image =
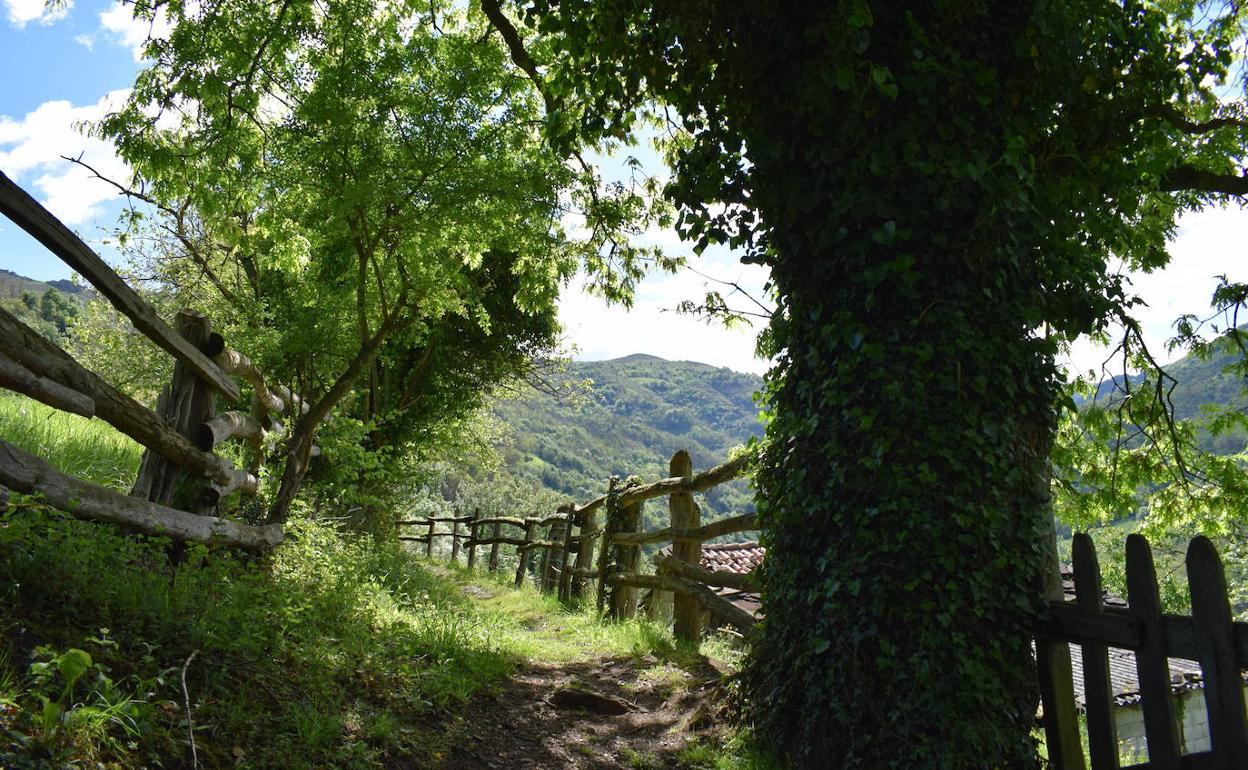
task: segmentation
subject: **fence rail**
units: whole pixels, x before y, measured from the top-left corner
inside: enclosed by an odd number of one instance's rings
[[[747,632],[755,625],[752,616],[716,594],[712,587],[752,585],[743,576],[709,571],[700,567],[702,542],[719,536],[758,529],[753,513],[702,525],[693,494],[734,479],[746,468],[744,456],[694,475],[689,454],[680,450],[670,461],[671,476],[652,483],[620,487],[614,478],[609,492],[583,504],[567,503],[557,513],[547,516],[455,516],[426,517],[396,522],[399,527],[425,528],[422,535],[401,535],[399,540],[424,544],[426,555],[432,555],[435,538],[451,538],[451,561],[457,561],[461,548],[466,551],[468,567],[475,567],[477,547],[490,546],[488,570],[498,570],[500,545],[515,547],[517,587],[531,574],[542,591],[556,592],[563,601],[584,597],[591,580],[595,581],[597,601],[617,618],[629,618],[637,612],[639,588],[652,589],[652,607],[674,593],[674,628],[678,638],[695,639],[701,634],[704,612]],[[671,525],[654,531],[640,531],[642,506],[646,500],[668,496]],[[641,545],[673,541],[673,555],[659,560],[656,575],[639,573]],[[598,522],[598,512],[610,503],[612,509],[602,527]],[[437,531],[438,524],[450,525],[445,531]],[[503,526],[518,530],[504,535]]]
[[[1092,770],[1119,770],[1120,760],[1108,655],[1110,648],[1133,650],[1149,761],[1125,766],[1137,770],[1166,770],[1182,768],[1242,768],[1248,765],[1248,716],[1245,711],[1243,670],[1248,667],[1248,623],[1233,621],[1222,564],[1213,544],[1205,537],[1192,539],[1185,558],[1192,610],[1191,616],[1162,614],[1155,568],[1149,544],[1143,537],[1131,534],[1126,543],[1127,608],[1105,607],[1096,550],[1087,534],[1076,534],[1071,547],[1076,601],[1052,601],[1035,629],[1043,709],[1043,721],[1051,764],[1056,770],[1081,770],[1086,767],[1076,715],[1075,692],[1070,655],[1070,643],[1081,647],[1089,757]],[[1202,674],[1210,750],[1183,755],[1168,663],[1171,658],[1198,661]]]
[[[97,376],[7,311],[0,309],[0,387],[31,397],[55,409],[104,420],[146,449],[130,496],[63,474],[0,438],[0,486],[25,494],[39,494],[59,509],[84,519],[111,522],[142,531],[196,542],[229,544],[254,549],[269,548],[282,540],[281,525],[254,527],[213,516],[220,501],[232,493],[255,494],[258,486],[256,475],[266,456],[266,439],[280,437],[284,429],[275,415],[286,410],[296,416],[308,411],[304,400],[281,385],[270,385],[247,357],[228,348],[206,318],[187,311],[179,313],[174,329],[83,241],[4,174],[0,172],[0,211],[80,274],[142,333],[175,358],[173,378],[154,412]],[[245,440],[252,453],[248,468],[237,468],[212,450],[227,440]],[[232,411],[214,415],[214,394],[236,404],[243,394],[231,375],[241,376],[253,389],[250,412]]]

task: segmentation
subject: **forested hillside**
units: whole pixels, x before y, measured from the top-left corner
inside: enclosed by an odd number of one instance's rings
[[[762,384],[758,376],[687,361],[669,361],[649,355],[634,355],[614,360],[571,363],[567,378],[588,383],[571,400],[537,392],[496,402],[495,413],[513,431],[513,442],[503,454],[509,474],[583,502],[605,491],[610,476],[638,475],[644,482],[667,476],[669,457],[681,448],[691,453],[696,470],[704,470],[727,460],[730,450],[763,433],[753,395]],[[705,521],[754,510],[752,494],[744,480],[712,488],[704,497],[702,507]],[[659,516],[653,505],[648,516]]]
[[[67,280],[40,282],[0,268],[0,307],[8,310],[49,339],[54,339],[67,330],[68,326],[79,313],[80,303],[93,294],[79,285]]]
[[[1224,340],[1210,348],[1206,356],[1190,354],[1164,367],[1165,371],[1175,381],[1163,383],[1173,406],[1175,417],[1180,420],[1200,420],[1208,407],[1224,407],[1242,411],[1248,407],[1248,397],[1245,393],[1245,379],[1242,371],[1233,367],[1243,357],[1230,340]],[[1244,451],[1247,435],[1234,425],[1215,436],[1202,429],[1197,432],[1200,449],[1217,454],[1234,454]],[[1108,404],[1119,404],[1127,389],[1121,386],[1125,379],[1121,375],[1104,380],[1097,389],[1097,401]],[[1130,391],[1149,393],[1153,387],[1153,381],[1143,373],[1126,378]]]

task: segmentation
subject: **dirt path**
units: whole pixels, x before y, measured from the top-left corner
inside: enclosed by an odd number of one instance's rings
[[[571,768],[589,770],[677,768],[676,755],[709,721],[708,716],[718,708],[719,673],[705,662],[690,672],[647,656],[639,659],[603,659],[552,666],[532,665],[518,671],[495,692],[478,696],[467,709],[460,740],[441,766],[442,770],[502,770]]]

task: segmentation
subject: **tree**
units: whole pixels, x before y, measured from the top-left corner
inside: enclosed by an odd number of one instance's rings
[[[528,40],[492,0],[482,2],[520,67],[544,85],[549,136],[557,146],[631,134],[649,112],[666,121],[675,176],[667,188],[683,234],[700,246],[725,241],[770,267],[778,306],[769,329],[777,363],[767,377],[768,434],[757,482],[769,558],[765,576],[766,621],[752,660],[753,719],[763,738],[798,764],[815,767],[1029,767],[1038,764],[1031,732],[1037,703],[1029,634],[1043,596],[1052,530],[1048,472],[1060,382],[1054,355],[1066,342],[1128,316],[1132,301],[1110,259],[1148,270],[1166,262],[1165,242],[1178,212],[1245,192],[1248,179],[1233,163],[1246,146],[1242,105],[1220,102],[1242,18],[1236,5],[1068,0],[1052,3],[841,2],[837,3],[539,0],[522,3]]]
[[[127,105],[98,125],[135,169],[135,183],[121,186],[133,201],[131,243],[151,249],[161,282],[216,307],[212,318],[267,371],[309,397],[307,410],[293,422],[285,448],[286,462],[269,516],[283,520],[307,470],[315,431],[340,404],[366,427],[372,447],[406,447],[431,420],[450,419],[472,410],[483,391],[555,344],[554,302],[580,263],[589,263],[605,293],[624,298],[650,252],[628,244],[652,213],[642,190],[602,190],[592,169],[574,170],[540,140],[540,102],[529,82],[509,69],[503,48],[483,31],[481,20],[446,3],[287,0],[283,2],[137,3],[137,16],[167,13],[175,25],[168,38],[148,41],[149,67],[140,74]],[[584,210],[590,235],[573,239],[564,232],[564,216]]]

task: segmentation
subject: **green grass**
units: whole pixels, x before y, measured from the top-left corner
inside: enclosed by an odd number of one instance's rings
[[[177,565],[169,562],[169,542],[63,516],[28,498],[15,496],[8,511],[0,514],[0,768],[81,768],[190,767],[189,727],[193,727],[200,768],[367,768],[432,766],[454,738],[447,726],[473,695],[527,661],[568,662],[601,657],[647,657],[646,676],[672,692],[689,682],[681,670],[705,654],[732,668],[741,652],[717,637],[698,647],[673,641],[669,629],[644,619],[605,623],[591,607],[569,608],[531,588],[513,589],[507,576],[430,565],[391,542],[339,531],[329,524],[293,521],[284,544],[264,558],[193,545]],[[124,491],[133,483],[141,448],[101,421],[60,413],[19,396],[0,394],[0,436],[74,475]],[[746,768],[736,737],[695,748],[687,767]],[[181,691],[185,668],[189,705]]]
[[[104,422],[58,411],[23,396],[0,390],[0,437],[22,449],[43,458],[65,473],[120,490],[128,489],[133,482],[142,452],[142,447]]]
[[[124,535],[108,527],[66,519],[33,505],[0,516],[0,767],[99,763],[100,767],[184,766],[190,758],[180,671],[191,653],[196,654],[186,673],[201,767],[318,767],[359,768],[386,767],[401,757],[415,762],[440,748],[437,715],[455,709],[481,687],[502,678],[521,659],[507,640],[513,629],[490,613],[478,611],[455,585],[433,575],[395,545],[340,533],[325,525],[293,522],[286,543],[264,560],[194,546],[180,565],[169,565],[164,541]],[[58,675],[34,677],[40,665],[76,648],[88,653],[96,669],[74,686],[65,703],[66,724],[126,698],[137,703],[72,734],[42,719],[43,699],[57,699],[66,684]]]

